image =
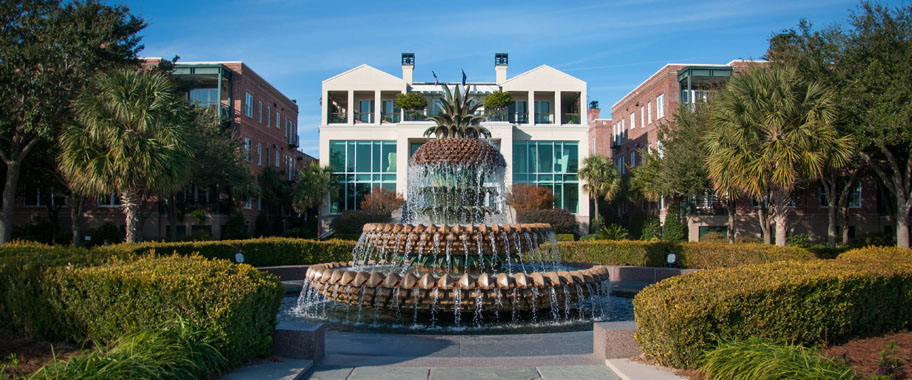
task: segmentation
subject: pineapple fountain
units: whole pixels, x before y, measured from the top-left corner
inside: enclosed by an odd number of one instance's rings
[[[352,261],[310,266],[294,314],[313,319],[378,324],[382,321],[418,327],[448,326],[458,329],[465,325],[516,325],[524,323],[591,321],[606,318],[605,305],[609,296],[608,270],[605,266],[568,265],[561,262],[555,237],[548,224],[513,224],[504,201],[504,158],[490,142],[490,132],[477,124],[483,118],[474,114],[480,106],[457,86],[454,96],[446,85],[442,113],[432,118],[437,124],[425,132],[426,136],[435,137],[420,147],[410,159],[408,170],[408,195],[403,224],[384,223],[366,224],[353,252]],[[464,321],[464,315],[471,315],[472,322]]]

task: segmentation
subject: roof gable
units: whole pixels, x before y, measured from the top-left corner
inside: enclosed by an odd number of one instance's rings
[[[400,91],[405,88],[405,81],[402,79],[380,70],[366,64],[363,64],[354,68],[327,79],[322,82],[325,90],[333,90],[338,89],[343,90],[391,90]]]
[[[569,90],[582,90],[586,88],[586,82],[580,79],[547,65],[542,65],[515,76],[505,81],[502,85],[505,91],[516,90],[553,91],[558,90],[564,91]]]

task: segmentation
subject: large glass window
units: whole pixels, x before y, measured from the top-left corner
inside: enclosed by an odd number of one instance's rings
[[[330,141],[330,165],[333,171],[333,178],[340,185],[338,194],[330,197],[330,213],[338,213],[344,210],[353,210],[358,208],[365,195],[369,194],[375,187],[379,187],[394,191],[396,190],[396,159],[397,149],[395,141],[366,141]]]
[[[217,105],[219,104],[219,96],[217,88],[196,88],[188,91],[187,96],[188,101],[196,104],[202,107]]]
[[[579,212],[579,182],[577,174],[579,163],[578,141],[523,141],[513,143],[513,183],[531,183],[550,188],[555,196],[555,202],[554,207],[566,209],[574,213]]]

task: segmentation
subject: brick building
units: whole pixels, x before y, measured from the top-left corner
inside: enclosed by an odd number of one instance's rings
[[[658,131],[660,123],[674,123],[674,115],[680,106],[706,100],[711,92],[716,91],[730,78],[754,65],[767,63],[762,61],[734,60],[726,64],[667,64],[622,98],[611,107],[611,119],[590,125],[590,134],[597,142],[606,132],[611,143],[609,155],[622,175],[629,175],[631,168],[642,163],[642,152],[661,148],[658,143]],[[875,182],[862,182],[850,197],[849,235],[853,238],[857,235],[885,232],[892,228]],[[827,208],[822,189],[811,188],[796,192],[794,208],[790,218],[789,235],[809,233],[818,239],[826,239],[827,221]],[[687,218],[690,241],[697,241],[708,232],[727,232],[727,213],[716,195],[709,193],[683,202],[683,211]],[[736,236],[760,238],[761,234],[756,212],[756,203],[748,198],[737,201]],[[621,204],[614,208],[612,216],[623,220],[637,213],[656,214],[663,220],[666,212],[665,198],[657,202],[642,202],[638,204]]]
[[[283,94],[241,61],[226,62],[180,62],[174,65],[173,75],[183,89],[187,100],[202,107],[212,107],[218,110],[222,125],[233,130],[239,138],[239,148],[244,150],[246,165],[256,178],[268,167],[278,170],[284,180],[295,181],[296,173],[314,158],[297,150],[298,144],[297,124],[298,108],[296,102]],[[146,211],[142,235],[146,239],[161,239],[168,236],[171,227],[175,228],[178,236],[201,230],[209,232],[216,239],[221,238],[221,230],[234,210],[241,210],[251,232],[258,216],[265,212],[262,199],[233,200],[220,185],[209,190],[190,186],[177,194],[177,203],[183,216],[174,227],[169,225],[165,206],[159,202],[151,202]],[[84,230],[88,232],[107,221],[124,230],[124,219],[119,198],[114,195],[84,201]],[[46,209],[48,202],[62,202],[64,197],[47,197],[47,192],[54,190],[37,184],[24,184],[17,201],[18,207],[14,217],[17,225],[27,224],[37,216],[42,216],[42,208]],[[272,223],[280,225],[290,210],[274,210],[269,215]],[[64,231],[69,231],[70,219],[68,210],[60,213],[58,222]],[[197,209],[206,213],[202,223],[188,214]],[[162,58],[147,58],[141,63],[145,66],[157,65]]]

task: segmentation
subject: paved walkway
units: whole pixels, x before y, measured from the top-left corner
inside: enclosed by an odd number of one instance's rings
[[[304,360],[272,358],[248,367],[238,369],[224,378],[230,380],[250,379],[281,380],[314,379],[355,380],[417,379],[424,380],[456,379],[460,380],[483,379],[590,380],[671,380],[679,377],[660,368],[623,359],[604,361],[593,356],[593,332],[587,331],[540,334],[486,335],[456,335],[450,336],[355,333],[328,331],[325,336],[326,355],[317,363]]]

